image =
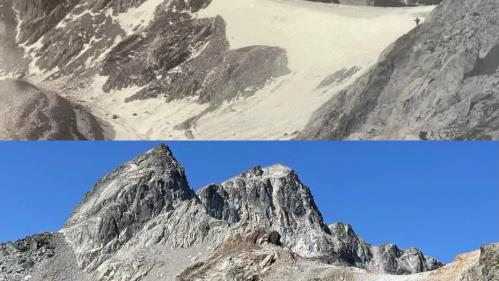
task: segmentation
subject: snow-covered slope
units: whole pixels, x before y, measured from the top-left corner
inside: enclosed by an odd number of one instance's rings
[[[295,0],[185,0],[156,0],[134,1],[117,0],[113,1],[71,1],[48,12],[47,20],[37,29],[35,13],[24,11],[17,5],[19,38],[29,38],[18,43],[25,51],[25,58],[31,60],[26,79],[38,86],[55,92],[86,108],[101,121],[108,139],[290,139],[303,129],[313,113],[340,90],[349,85],[375,63],[382,51],[399,37],[415,27],[414,17],[423,18],[432,10],[433,6],[406,8],[382,8],[342,5]]]
[[[210,16],[221,15],[227,23],[227,35],[231,48],[255,45],[279,46],[287,51],[291,73],[276,80],[252,97],[224,106],[200,119],[194,134],[200,138],[259,139],[284,139],[292,137],[294,132],[303,128],[312,112],[338,91],[346,86],[373,64],[384,49],[402,35],[414,27],[413,19],[431,11],[434,7],[404,8],[380,8],[334,5],[296,0],[236,0],[230,1],[214,0],[208,8],[200,11],[199,16]],[[356,68],[361,70],[344,80],[318,89],[321,82],[340,70]]]

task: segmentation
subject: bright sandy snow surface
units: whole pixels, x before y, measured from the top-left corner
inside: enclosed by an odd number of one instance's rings
[[[173,129],[180,123],[203,112],[209,106],[196,103],[193,98],[167,103],[161,98],[125,103],[125,99],[138,91],[137,87],[123,90],[119,92],[103,93],[101,88],[107,78],[98,76],[86,95],[78,96],[79,102],[84,103],[95,116],[104,121],[108,138],[123,139],[290,139],[294,133],[303,129],[313,112],[340,90],[351,83],[375,63],[382,51],[399,37],[415,27],[414,18],[419,17],[424,18],[434,7],[394,8],[381,8],[317,3],[300,0],[213,0],[209,6],[197,13],[197,17],[213,17],[219,15],[226,21],[228,39],[232,49],[255,45],[279,46],[287,51],[291,73],[268,83],[266,87],[251,97],[234,100],[202,116],[190,132]],[[161,0],[148,0],[138,7],[116,17],[125,31],[129,33],[148,24]],[[316,90],[320,82],[336,71],[360,66],[361,71],[342,83],[324,89]]]

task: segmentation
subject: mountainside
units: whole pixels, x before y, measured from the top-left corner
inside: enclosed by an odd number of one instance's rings
[[[421,280],[478,281],[498,274],[497,257],[499,248],[493,245],[482,248],[480,253],[474,253],[446,266],[415,249],[401,250],[395,245],[372,246],[357,235],[349,224],[338,223],[326,226],[310,192],[292,169],[279,165],[266,168],[256,167],[223,183],[210,185],[195,192],[189,186],[184,170],[165,145],[161,145],[117,168],[98,182],[75,209],[61,231],[32,236],[19,241],[0,245],[0,280],[241,280],[337,280]],[[469,279],[459,279],[460,274]],[[445,275],[447,279],[437,279]]]
[[[295,0],[236,0],[228,2],[221,0],[29,0],[5,0],[0,5],[0,79],[21,79],[44,91],[56,94],[83,108],[97,119],[107,139],[290,139],[303,129],[311,114],[334,95],[368,70],[384,48],[416,25],[413,21],[416,17],[423,19],[434,6],[406,8],[374,8]]]
[[[490,139],[499,139],[499,67],[499,43],[496,35],[499,31],[497,20],[499,13],[499,2],[492,0],[467,1],[463,0],[450,0],[444,2],[432,12],[431,17],[422,25],[403,36],[385,51],[379,62],[353,84],[333,97],[318,110],[314,114],[306,128],[298,137],[306,139]]]

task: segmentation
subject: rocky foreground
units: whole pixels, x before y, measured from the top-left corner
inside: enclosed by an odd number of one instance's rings
[[[196,192],[190,188],[183,169],[164,144],[124,164],[100,180],[75,209],[61,231],[36,235],[14,242],[0,245],[0,280],[182,280],[332,280],[469,281],[498,280],[499,245],[484,246],[479,251],[461,256],[453,264],[445,265],[413,248],[403,250],[394,245],[373,246],[360,238],[348,224],[338,223],[328,226],[324,222],[311,193],[292,169],[279,165],[266,168],[256,167],[223,183],[210,185]]]

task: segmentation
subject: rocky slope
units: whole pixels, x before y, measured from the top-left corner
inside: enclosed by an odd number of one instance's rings
[[[102,129],[96,119],[83,108],[75,106],[65,99],[54,93],[44,91],[39,89],[25,81],[19,80],[0,80],[0,113],[3,117],[0,121],[0,139],[21,140],[94,140],[103,138]]]
[[[36,235],[16,242],[0,245],[0,280],[224,280],[290,280],[294,276],[293,280],[371,280],[432,280],[433,276],[467,276],[468,279],[449,278],[444,280],[462,281],[488,280],[497,274],[497,246],[488,246],[464,261],[468,266],[452,264],[445,266],[415,249],[401,250],[395,245],[372,246],[359,237],[350,226],[342,223],[326,226],[309,190],[294,171],[280,165],[264,168],[256,167],[223,183],[210,185],[196,192],[190,188],[183,169],[167,146],[161,145],[119,167],[99,181],[75,209],[60,233]]]
[[[291,138],[302,128],[312,113],[336,92],[350,83],[371,65],[384,47],[414,26],[413,17],[423,17],[431,8],[392,9],[382,10],[300,1],[255,0],[226,3],[216,0],[65,0],[50,1],[5,0],[0,5],[0,79],[22,79],[47,92],[53,92],[84,108],[100,122],[105,138],[116,139],[184,139],[195,138],[208,139]],[[357,46],[358,54],[341,55],[353,46]],[[361,42],[377,38],[377,43],[369,46]],[[359,34],[352,34],[347,29],[354,25]],[[297,27],[294,20],[298,16],[304,21]],[[333,36],[345,38],[340,44]],[[282,18],[276,22],[274,14],[279,14]],[[372,27],[374,23],[379,26],[374,33]],[[226,123],[223,130],[217,124]],[[239,44],[242,37],[244,44]]]
[[[498,43],[496,35],[499,31],[497,20],[499,13],[499,2],[491,0],[468,1],[464,0],[447,0],[435,9],[427,22],[403,36],[387,49],[376,66],[349,87],[333,97],[314,114],[306,128],[299,137],[306,139],[442,139],[497,139],[499,135],[499,116]]]

